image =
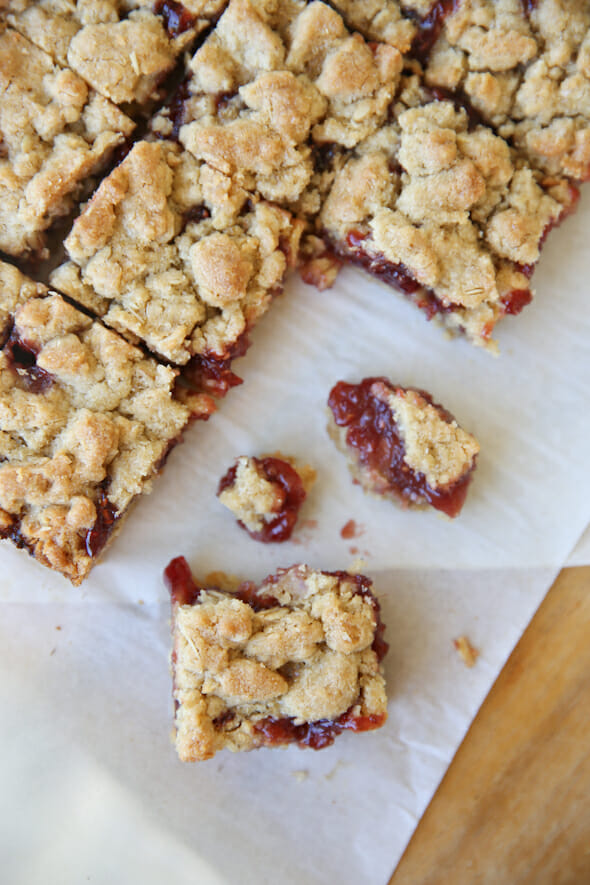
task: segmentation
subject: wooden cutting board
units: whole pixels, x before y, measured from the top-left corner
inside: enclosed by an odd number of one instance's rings
[[[389,883],[394,885],[590,885],[590,566],[563,570],[503,670],[472,725]]]

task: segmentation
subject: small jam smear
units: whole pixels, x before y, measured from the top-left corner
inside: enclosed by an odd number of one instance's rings
[[[95,505],[97,513],[97,517],[93,527],[88,530],[85,539],[85,545],[88,556],[94,558],[99,555],[106,543],[113,529],[119,514],[116,507],[110,502],[104,489],[100,489],[98,498]]]
[[[427,60],[432,49],[441,32],[445,19],[454,11],[458,4],[458,0],[440,0],[433,5],[430,11],[422,20],[418,22],[418,31],[411,47],[411,54],[424,64]]]
[[[352,518],[345,523],[340,532],[340,536],[345,540],[349,540],[360,536],[364,533],[364,529],[358,526],[356,522]]]
[[[373,730],[382,726],[386,719],[386,714],[379,714],[364,716],[356,716],[350,709],[335,720],[320,720],[313,722],[296,725],[292,718],[279,718],[267,717],[254,724],[255,731],[262,735],[264,744],[268,746],[274,746],[283,744],[296,743],[300,746],[318,750],[332,744],[335,738],[345,730],[351,730],[359,732]]]
[[[244,333],[237,340],[232,348],[224,355],[209,353],[195,356],[182,370],[181,375],[183,381],[196,391],[207,393],[217,398],[224,398],[230,389],[243,383],[242,379],[232,371],[232,361],[246,354],[250,344],[248,336]]]
[[[367,378],[357,385],[339,381],[331,391],[328,402],[336,425],[347,428],[346,443],[356,453],[361,466],[371,476],[376,493],[393,493],[403,503],[427,503],[451,517],[456,517],[463,506],[474,466],[455,482],[443,488],[431,488],[423,474],[415,472],[405,461],[405,445],[399,433],[394,414],[388,404],[374,395],[372,389],[374,384],[383,384],[392,391],[402,389],[392,386],[386,378]],[[452,416],[423,391],[418,391],[427,402],[435,407],[446,422],[453,420]]]
[[[53,382],[52,375],[37,365],[37,358],[39,350],[36,346],[19,337],[14,329],[3,348],[10,368],[16,373],[21,386],[31,393],[40,394],[49,388]]]
[[[190,568],[184,556],[178,556],[170,561],[164,572],[164,581],[170,593],[171,599],[173,605],[192,605],[198,600],[201,590],[193,578]]]
[[[156,0],[154,8],[154,12],[162,17],[166,31],[171,38],[174,38],[190,29],[195,24],[195,19],[182,3],[172,0]]]
[[[269,482],[276,486],[278,491],[277,498],[278,506],[272,517],[266,520],[263,528],[258,531],[251,531],[241,521],[237,522],[254,539],[265,543],[278,542],[284,542],[290,538],[297,520],[300,509],[306,497],[306,492],[301,477],[293,467],[285,461],[274,457],[267,457],[261,459],[255,458],[251,459],[259,473]],[[217,495],[221,494],[224,490],[233,486],[236,480],[237,465],[233,465],[221,479],[219,484]]]

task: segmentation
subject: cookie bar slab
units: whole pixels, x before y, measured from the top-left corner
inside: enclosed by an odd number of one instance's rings
[[[142,352],[41,285],[30,281],[8,263],[0,264],[0,536],[27,550],[36,560],[79,584],[86,576],[115,529],[119,526],[134,499],[150,490],[152,481],[191,417],[189,410],[172,398],[176,371],[145,357]]]
[[[426,81],[433,86],[441,86],[463,95],[480,115],[526,154],[530,162],[552,175],[565,175],[582,180],[590,178],[590,6],[578,0],[537,0],[531,3],[520,0],[462,0],[449,10],[438,39],[425,55]]]
[[[195,582],[183,556],[170,562],[164,574],[172,599],[173,648],[172,661],[177,753],[182,761],[206,760],[222,749],[238,751],[291,744],[319,749],[329,745],[343,730],[364,731],[381,727],[387,719],[385,685],[380,663],[387,649],[377,601],[368,578],[343,572],[322,572],[300,565],[278,571],[257,586],[247,581],[234,592],[224,592]]]
[[[176,137],[196,157],[232,177],[245,188],[282,205],[294,206],[309,186],[315,167],[314,146],[330,144],[352,147],[375,131],[386,119],[402,67],[402,55],[393,45],[368,43],[357,33],[350,33],[340,15],[325,3],[294,0],[281,4],[270,0],[231,0],[215,28],[189,62],[189,74],[174,101],[154,121],[152,130],[166,137]],[[307,208],[312,212],[320,209],[317,201]]]
[[[366,491],[390,498],[405,507],[428,505],[454,518],[461,512],[476,463],[479,445],[474,437],[459,426],[453,416],[423,391],[395,386],[384,378],[367,378],[357,384],[338,382],[330,393],[328,402],[330,410],[329,432],[338,446],[347,456],[352,474]]]
[[[240,456],[220,481],[217,494],[221,503],[234,513],[240,526],[246,530],[254,540],[266,542],[283,542],[290,538],[298,518],[299,512],[307,496],[307,490],[315,478],[315,471],[307,465],[299,468],[293,460],[285,460],[283,456],[258,457]]]
[[[183,367],[193,359],[191,369],[215,387],[228,383],[229,361],[244,350],[248,332],[268,308],[274,296],[281,290],[285,274],[294,261],[303,224],[275,205],[253,198],[230,178],[203,163],[173,143],[140,141],[101,184],[75,223],[64,244],[71,260],[53,272],[51,284],[89,309],[131,340],[141,342],[158,356]]]
[[[140,105],[158,96],[158,87],[185,48],[218,16],[224,5],[224,0],[124,0],[107,0],[103,3],[84,0],[9,0],[6,15],[9,24],[46,52],[59,64],[71,68],[100,94],[119,105]]]
[[[428,317],[437,316],[449,330],[464,332],[473,343],[493,349],[496,345],[491,336],[497,321],[507,314],[517,314],[532,298],[529,280],[548,232],[575,208],[578,192],[567,179],[548,179],[530,166],[522,155],[488,127],[473,123],[465,110],[449,101],[435,101],[417,77],[409,77],[392,111],[392,122],[357,147],[337,172],[318,219],[318,232],[338,256],[362,267],[377,278],[401,290],[426,312]]]
[[[87,195],[92,185],[92,177],[104,168],[116,147],[121,144],[134,128],[133,122],[113,104],[93,90],[75,73],[54,63],[49,55],[12,29],[6,28],[0,35],[0,249],[14,257],[32,253],[43,254],[45,246],[44,232],[56,218],[68,214],[78,200]]]

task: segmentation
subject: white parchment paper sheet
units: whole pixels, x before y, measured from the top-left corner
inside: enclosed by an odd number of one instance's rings
[[[499,325],[502,356],[497,360],[462,341],[449,341],[404,300],[353,271],[343,273],[334,290],[322,294],[294,280],[255,335],[253,349],[238,365],[246,380],[208,424],[194,427],[171,458],[152,495],[139,503],[100,566],[78,591],[6,544],[0,548],[0,696],[1,846],[3,873],[11,883],[147,882],[385,882],[485,694],[590,517],[590,475],[588,470],[590,334],[588,303],[590,195],[586,194],[578,215],[550,237],[535,279],[538,298],[521,316]],[[160,576],[167,561],[182,552],[200,574],[219,569],[256,579],[299,560],[321,568],[343,568],[360,554],[382,600],[392,650],[388,658],[390,718],[383,731],[363,736],[343,735],[331,749],[317,753],[292,750],[219,757],[203,765],[181,766],[168,740],[171,717],[166,596]],[[451,523],[431,513],[406,513],[367,497],[350,482],[343,458],[334,451],[325,431],[325,403],[329,389],[338,378],[353,380],[383,373],[397,382],[425,387],[480,439],[483,453],[462,517]],[[279,450],[306,459],[319,473],[294,542],[277,547],[257,545],[242,532],[213,497],[219,478],[237,454]],[[453,650],[452,638],[465,632],[482,653],[474,670],[467,670]],[[360,526],[360,537],[345,542],[339,531],[351,517]]]

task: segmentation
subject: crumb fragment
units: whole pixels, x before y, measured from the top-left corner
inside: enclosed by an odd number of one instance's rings
[[[267,542],[280,542],[288,540],[292,533],[301,507],[307,495],[307,490],[315,480],[316,471],[308,465],[299,468],[292,458],[269,456],[261,458],[241,456],[222,478],[217,492],[220,502],[234,513],[240,525],[256,540]]]
[[[461,635],[461,636],[453,640],[453,645],[458,652],[466,666],[470,668],[474,666],[480,653],[471,643],[466,635]]]

